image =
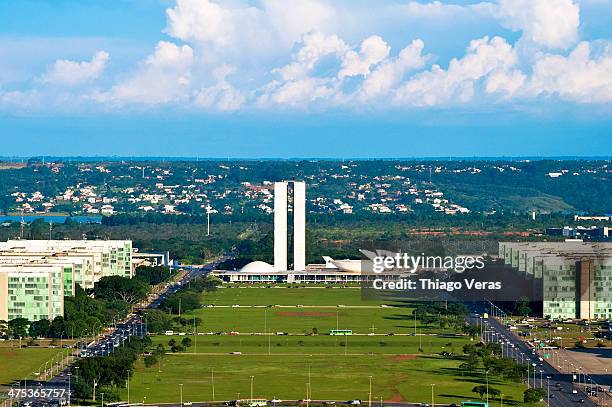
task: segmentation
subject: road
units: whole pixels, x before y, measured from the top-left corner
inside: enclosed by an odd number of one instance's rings
[[[597,405],[574,383],[572,374],[563,374],[558,371],[544,359],[539,356],[536,351],[532,349],[502,324],[498,319],[490,317],[486,319],[481,316],[489,312],[489,304],[480,303],[473,306],[472,313],[468,318],[471,323],[480,326],[484,341],[501,343],[503,356],[510,357],[520,363],[525,363],[529,365],[529,377],[527,381],[529,387],[543,388],[547,394],[544,400],[552,407],[568,407],[575,406],[593,407]]]
[[[134,312],[129,315],[125,320],[107,328],[108,333],[97,338],[89,344],[85,344],[80,348],[76,350],[80,357],[106,356],[122,346],[133,336],[142,337],[147,334],[146,322],[142,320],[141,311],[148,308],[157,308],[167,296],[174,293],[191,280],[206,275],[220,263],[229,257],[225,256],[216,261],[202,266],[187,266],[184,273],[179,279],[165,286],[158,294],[139,306],[134,308]],[[46,381],[31,381],[21,382],[14,386],[14,389],[27,389],[26,396],[18,398],[20,407],[34,407],[57,406],[70,395],[73,366],[67,365],[56,376]],[[37,389],[56,389],[63,393],[58,397],[42,397],[28,394]],[[183,268],[179,266],[174,268]]]

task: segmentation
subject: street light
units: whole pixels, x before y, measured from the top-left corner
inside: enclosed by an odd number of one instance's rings
[[[180,403],[182,407],[183,405],[183,384],[181,383],[179,384],[180,394]]]
[[[250,376],[250,399],[252,405],[253,397],[253,384],[254,376]]]
[[[489,403],[489,389],[488,374],[488,370],[485,371],[486,379],[486,394],[487,406]]]
[[[70,407],[71,403],[71,373],[67,373],[68,379],[68,404]]]
[[[434,402],[434,390],[435,384],[431,384],[431,399],[432,401],[431,406],[434,407],[435,403]]]

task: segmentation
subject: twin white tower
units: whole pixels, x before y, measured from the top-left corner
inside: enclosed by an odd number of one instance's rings
[[[297,181],[285,181],[281,182],[275,182],[274,189],[274,268],[279,271],[283,271],[288,270],[288,218],[289,198],[290,192],[292,192],[293,236],[293,270],[305,271],[305,206],[306,198],[305,194],[306,190],[305,183]],[[291,183],[292,189],[289,188]]]

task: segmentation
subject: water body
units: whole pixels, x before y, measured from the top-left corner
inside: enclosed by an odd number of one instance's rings
[[[102,216],[59,216],[37,215],[30,215],[26,216],[23,216],[23,220],[27,223],[30,223],[38,219],[42,219],[46,222],[53,223],[64,223],[68,217],[69,218],[78,223],[98,223],[98,224],[102,222]],[[22,217],[18,215],[16,216],[0,216],[0,222],[21,222]]]

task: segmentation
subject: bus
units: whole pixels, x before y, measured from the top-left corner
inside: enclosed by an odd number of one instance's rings
[[[234,402],[230,403],[230,405],[238,406],[257,407],[262,407],[267,406],[267,399],[243,399],[239,400],[235,400]]]
[[[329,331],[329,335],[334,336],[339,336],[352,335],[352,330],[342,329],[334,329]]]
[[[461,403],[461,407],[489,407],[487,402],[473,401],[467,401]]]

